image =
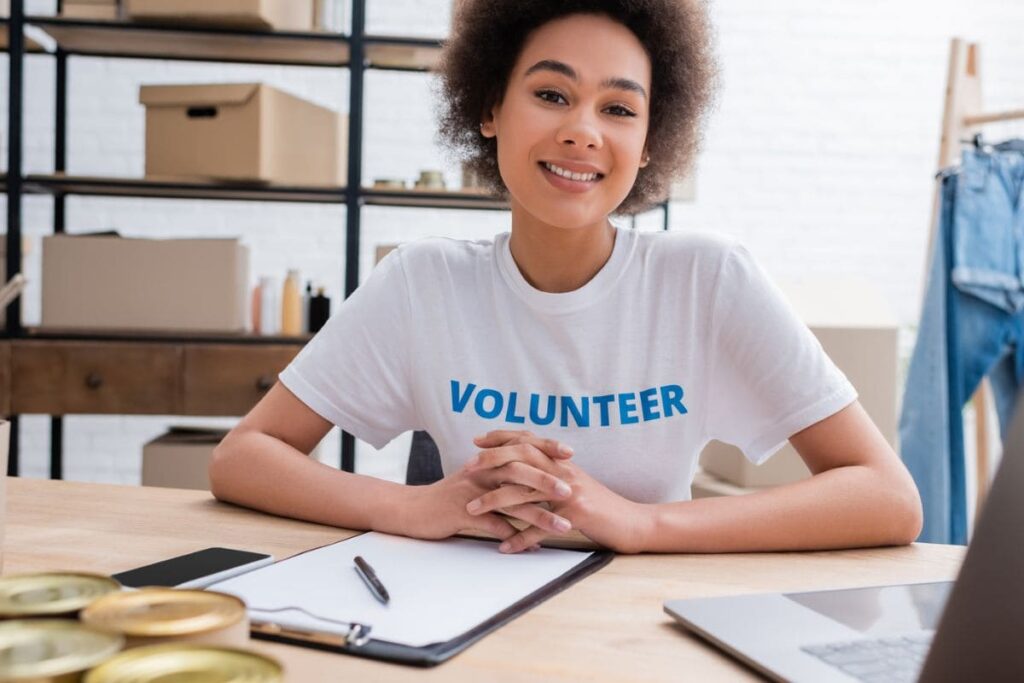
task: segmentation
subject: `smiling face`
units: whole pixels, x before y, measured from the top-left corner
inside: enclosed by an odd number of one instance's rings
[[[604,15],[577,14],[559,18],[539,27],[527,39],[511,73],[503,99],[483,122],[481,132],[488,137],[496,137],[499,170],[511,197],[514,215],[564,229],[601,226],[630,192],[640,168],[645,165],[645,143],[649,120],[651,64],[644,47],[629,29]]]

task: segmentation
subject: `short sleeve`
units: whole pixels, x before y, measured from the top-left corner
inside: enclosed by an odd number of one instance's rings
[[[408,289],[399,249],[390,253],[374,268],[366,282],[344,301],[323,327],[279,376],[280,381],[300,400],[322,417],[379,449],[401,433],[418,428],[418,418],[409,380],[411,331]]]
[[[792,435],[841,410],[857,398],[857,392],[841,370],[835,366],[811,331],[799,318],[777,287],[742,245],[734,244],[723,258],[713,299],[709,351],[711,355],[705,437],[738,446],[752,463],[760,464],[783,446]]]

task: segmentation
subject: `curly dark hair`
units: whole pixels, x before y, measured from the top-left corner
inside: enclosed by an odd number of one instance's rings
[[[689,168],[698,149],[704,122],[717,82],[717,69],[712,48],[712,39],[704,0],[462,0],[456,12],[452,35],[443,48],[440,64],[439,141],[477,173],[483,186],[507,199],[508,192],[499,174],[496,139],[482,137],[479,126],[483,114],[502,101],[512,69],[530,32],[554,19],[578,13],[605,14],[630,29],[648,52],[652,68],[652,85],[648,140],[649,164],[640,170],[633,188],[614,213],[635,214],[667,198],[670,183]]]

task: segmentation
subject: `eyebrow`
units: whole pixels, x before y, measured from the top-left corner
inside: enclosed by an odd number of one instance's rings
[[[539,71],[550,71],[564,75],[575,82],[579,82],[579,77],[575,70],[567,64],[556,60],[541,60],[525,71],[524,77]],[[633,80],[621,77],[612,77],[604,80],[599,84],[601,88],[611,88],[639,93],[647,100],[647,92],[640,84]]]

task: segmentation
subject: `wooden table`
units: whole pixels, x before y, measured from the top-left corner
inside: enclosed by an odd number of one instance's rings
[[[338,680],[363,681],[443,680],[448,681],[718,681],[759,680],[753,673],[687,633],[661,610],[665,599],[783,590],[799,590],[952,579],[964,555],[962,547],[917,544],[909,547],[835,552],[716,555],[619,556],[604,569],[539,606],[435,669],[420,669],[253,640],[250,647],[278,658],[285,664],[289,683]],[[3,573],[63,569],[111,573],[210,546],[224,545],[268,553],[279,559],[350,536],[350,531],[269,516],[216,502],[207,492],[8,478],[8,514],[3,563]]]

